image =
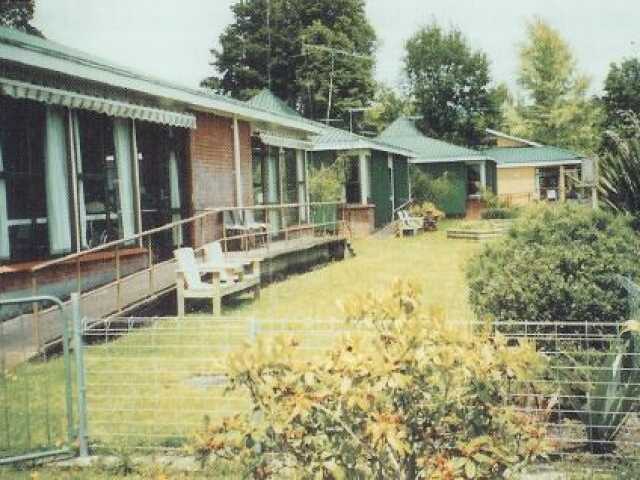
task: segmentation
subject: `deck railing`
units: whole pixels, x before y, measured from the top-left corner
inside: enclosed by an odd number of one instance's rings
[[[254,249],[271,249],[276,242],[304,237],[335,237],[347,234],[340,213],[341,203],[323,202],[324,203],[283,204],[205,209],[190,217],[139,233],[127,238],[108,242],[93,248],[42,262],[25,271],[4,275],[16,275],[11,280],[12,287],[5,289],[2,298],[9,298],[28,295],[54,295],[66,301],[74,291],[84,295],[83,310],[90,316],[101,318],[106,312],[110,315],[119,315],[163,294],[175,287],[175,270],[172,251],[179,246],[190,246],[197,250],[208,242],[221,240],[225,250],[247,251]],[[27,312],[17,308],[0,312],[0,322],[8,320],[22,313],[32,313],[32,336],[38,352],[50,342],[59,338],[59,326],[46,315],[35,303]]]

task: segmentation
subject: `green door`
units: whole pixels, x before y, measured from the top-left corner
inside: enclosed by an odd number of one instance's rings
[[[394,203],[395,201],[394,209],[397,209],[409,200],[409,190],[408,167],[407,159],[404,157],[394,155],[393,166],[394,172],[393,176],[394,180]]]
[[[388,167],[388,158],[386,152],[373,151],[371,161],[371,196],[372,200],[375,205],[375,228],[381,228],[392,220],[393,210],[391,199],[392,192],[391,189],[391,171]]]

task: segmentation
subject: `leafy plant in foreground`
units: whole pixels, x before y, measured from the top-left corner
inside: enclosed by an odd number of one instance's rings
[[[295,337],[259,338],[255,345],[247,345],[228,357],[230,390],[246,390],[251,398],[252,413],[228,418],[208,426],[197,437],[194,448],[202,458],[217,457],[241,462],[253,478],[283,477],[335,479],[348,478],[449,479],[458,478],[493,479],[516,472],[548,451],[543,422],[505,405],[514,385],[523,385],[543,372],[545,363],[528,342],[508,346],[504,338],[446,322],[437,314],[423,311],[418,301],[418,289],[410,283],[396,282],[387,294],[371,293],[357,297],[343,305],[347,322],[354,331],[341,337],[322,355],[310,360],[304,356],[301,341]]]

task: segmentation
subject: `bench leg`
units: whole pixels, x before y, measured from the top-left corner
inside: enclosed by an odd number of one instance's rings
[[[257,285],[254,289],[254,300],[259,300],[261,295],[261,290],[260,285]]]
[[[219,295],[215,295],[217,296],[212,297],[212,312],[213,316],[220,316],[221,314],[221,298]]]
[[[183,318],[185,315],[185,301],[184,297],[179,290],[177,293],[177,307],[178,317]]]

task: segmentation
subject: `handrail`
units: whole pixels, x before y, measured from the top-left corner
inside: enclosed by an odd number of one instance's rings
[[[406,207],[414,202],[414,199],[408,199],[407,201],[402,204],[398,207],[393,210],[393,217],[395,218],[396,213],[401,210],[405,209]]]
[[[52,266],[74,260],[89,254],[105,250],[137,240],[147,236],[169,230],[179,226],[194,222],[203,218],[218,214],[227,211],[264,210],[306,207],[335,205],[338,206],[343,204],[343,202],[311,202],[309,203],[277,204],[267,205],[258,205],[238,207],[225,207],[205,208],[202,212],[187,218],[137,233],[126,238],[114,240],[103,244],[93,248],[72,253],[65,256],[43,262],[33,266],[28,270],[32,273],[34,273]]]

